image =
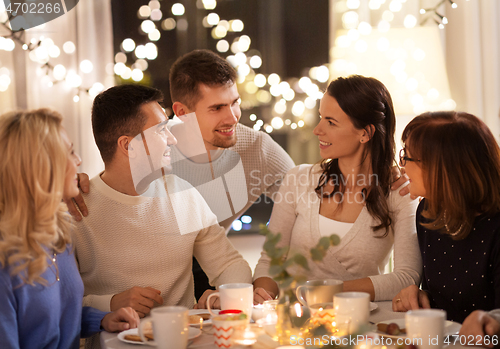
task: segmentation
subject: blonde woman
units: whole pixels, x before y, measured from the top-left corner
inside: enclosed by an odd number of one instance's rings
[[[82,309],[83,287],[71,246],[71,220],[66,207],[61,201],[63,196],[69,197],[78,195],[76,172],[81,161],[61,124],[61,115],[46,108],[32,111],[7,113],[0,117],[0,341],[2,348],[79,348],[80,335],[87,336],[102,330],[113,331],[123,330],[137,326],[139,318],[131,308],[123,308],[113,313],[106,313],[87,307]]]

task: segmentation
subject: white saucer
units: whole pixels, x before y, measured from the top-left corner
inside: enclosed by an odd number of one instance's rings
[[[147,345],[145,344],[147,343],[128,340],[124,339],[126,335],[139,335],[138,330],[137,328],[133,329],[130,329],[119,333],[117,337],[120,341],[131,344],[142,345]],[[189,327],[188,340],[190,341],[195,338],[196,338],[201,335],[201,333],[200,329]]]
[[[450,321],[445,321],[445,325],[444,332],[445,337],[456,334],[458,334],[462,324],[456,322]],[[404,318],[395,319],[378,322],[380,323],[385,324],[396,323],[401,329],[406,327]],[[374,331],[373,332],[378,334],[384,337],[393,338],[406,338],[406,334],[392,335],[379,331],[375,325]]]
[[[187,313],[190,315],[195,315],[206,314],[211,315],[207,309],[192,309]],[[205,320],[203,321],[203,325],[210,325],[212,324],[212,320],[211,318],[207,320]],[[199,327],[199,324],[190,324],[190,326],[197,327]],[[218,314],[219,310],[213,309],[215,310],[211,310],[215,313]]]

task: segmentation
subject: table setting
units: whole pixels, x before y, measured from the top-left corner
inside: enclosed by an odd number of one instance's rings
[[[392,311],[392,301],[370,302],[368,293],[358,292],[341,292],[338,286],[332,287],[336,280],[324,280],[307,283],[296,290],[297,301],[290,304],[275,300],[252,306],[247,295],[251,289],[248,284],[227,284],[220,287],[218,293],[214,293],[214,297],[220,297],[222,311],[214,309],[189,309],[178,306],[166,306],[153,309],[151,315],[142,320],[138,329],[133,329],[119,333],[102,332],[100,336],[101,349],[117,349],[138,348],[142,346],[155,346],[159,349],[230,348],[238,349],[305,348],[351,347],[356,349],[399,348],[440,349],[444,348],[455,349],[462,348],[458,334],[461,324],[446,320],[446,312],[436,309],[425,309],[412,311],[405,313]],[[154,332],[154,342],[146,337]],[[127,340],[127,335],[135,335],[134,340]]]

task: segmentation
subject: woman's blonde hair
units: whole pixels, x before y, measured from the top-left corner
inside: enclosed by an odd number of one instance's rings
[[[40,276],[48,267],[49,252],[63,252],[71,240],[70,235],[71,221],[65,205],[62,201],[68,155],[68,150],[60,134],[62,118],[60,114],[47,108],[37,110],[12,112],[0,116],[0,266],[5,267],[10,266],[12,275],[19,275],[24,282],[32,285],[36,282],[46,285],[46,280]]]
[[[429,220],[422,225],[428,229],[441,231],[452,236],[456,240],[464,239],[470,233],[475,217],[479,214],[493,214],[500,211],[500,149],[493,135],[485,123],[475,116],[462,112],[449,111],[445,112],[427,112],[416,117],[408,124],[403,132],[402,139],[412,157],[419,160],[425,185],[426,197],[423,216]]]

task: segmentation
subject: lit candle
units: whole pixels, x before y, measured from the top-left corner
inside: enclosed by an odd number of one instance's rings
[[[233,341],[234,343],[245,346],[250,346],[256,343],[256,334],[248,328],[241,334],[241,336],[236,337]]]
[[[256,322],[265,316],[264,311],[264,307],[262,304],[258,304],[253,306],[252,317],[252,319]]]

